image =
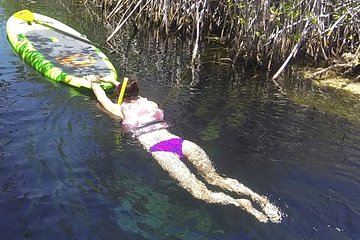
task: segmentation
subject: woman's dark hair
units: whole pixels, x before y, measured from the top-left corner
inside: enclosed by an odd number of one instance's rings
[[[139,90],[136,80],[131,80],[130,83],[127,84],[124,95],[124,100],[122,101],[127,101],[138,98]],[[122,83],[121,83],[116,87],[115,92],[117,98],[118,98],[122,87]]]

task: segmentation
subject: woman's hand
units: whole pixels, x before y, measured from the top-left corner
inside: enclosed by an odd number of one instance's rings
[[[109,83],[115,87],[116,87],[121,83],[117,81],[116,80],[103,78],[96,75],[88,75],[83,77],[90,83],[90,85],[92,89],[94,85],[100,85],[102,83]]]
[[[111,84],[115,87],[116,87],[121,83],[117,81],[112,79],[101,79],[101,81],[106,82]]]
[[[102,80],[97,77],[98,76],[92,75],[88,75],[84,77],[90,84],[91,88],[92,88],[96,85],[100,85],[101,81]]]
[[[90,84],[92,88],[96,85],[100,85],[101,83],[101,81],[97,80],[92,80],[91,79]]]

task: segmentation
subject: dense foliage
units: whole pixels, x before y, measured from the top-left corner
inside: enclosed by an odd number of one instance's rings
[[[133,22],[139,29],[152,29],[161,33],[166,36],[170,34],[177,34],[191,41],[194,62],[198,59],[199,45],[204,47],[204,43],[209,42],[224,45],[229,47],[228,57],[234,62],[244,59],[258,62],[265,65],[268,69],[272,69],[276,64],[284,62],[283,67],[285,67],[289,60],[299,54],[307,57],[316,62],[320,61],[330,63],[346,54],[347,63],[357,64],[360,51],[359,41],[360,37],[360,1],[350,0],[278,0],[274,1],[266,0],[249,0],[243,1],[233,0],[91,0],[97,4],[101,5],[105,16],[114,26],[110,39],[119,32],[126,23]]]

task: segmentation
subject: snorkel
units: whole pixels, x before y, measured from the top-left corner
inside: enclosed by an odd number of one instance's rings
[[[125,77],[124,78],[121,89],[118,100],[118,104],[121,105],[121,103],[122,103],[125,92],[126,87],[127,85],[128,79],[129,78]]]

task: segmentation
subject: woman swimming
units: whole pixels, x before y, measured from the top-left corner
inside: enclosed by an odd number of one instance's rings
[[[168,126],[164,120],[164,116],[163,112],[156,103],[139,96],[139,89],[135,80],[126,86],[124,101],[120,104],[111,101],[99,84],[99,80],[94,76],[89,76],[88,79],[95,94],[98,100],[109,112],[122,118],[122,125],[137,138],[147,151],[151,153],[154,158],[164,170],[168,171],[169,175],[177,181],[179,185],[185,189],[196,198],[204,201],[208,203],[215,203],[225,205],[231,204],[241,208],[254,216],[261,222],[266,222],[270,221],[276,223],[281,222],[281,213],[276,206],[270,203],[266,197],[258,194],[234,179],[221,176],[217,173],[212,163],[204,151],[196,144],[173,134],[167,130]],[[184,163],[184,158],[186,158],[195,166],[199,173],[208,184],[219,187],[224,190],[236,193],[242,196],[248,196],[252,200],[259,205],[262,210],[257,210],[248,199],[237,199],[222,192],[216,192],[209,190],[205,184],[194,175]],[[122,84],[116,81],[112,81],[118,94],[123,87]]]

